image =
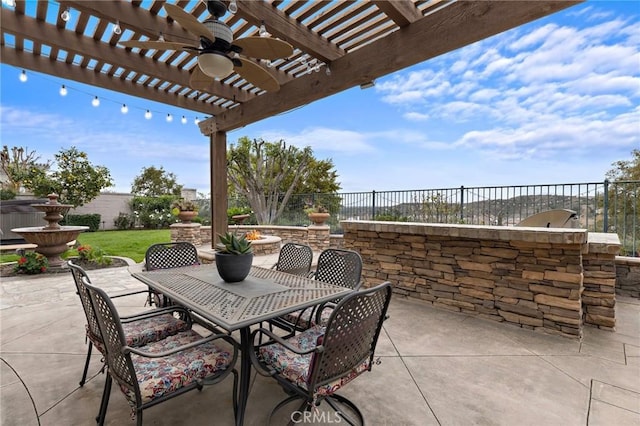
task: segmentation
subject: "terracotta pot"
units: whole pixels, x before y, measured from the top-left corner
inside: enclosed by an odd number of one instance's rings
[[[193,219],[198,215],[198,211],[180,211],[178,215],[178,217],[181,221],[183,223],[191,223],[192,219]]]
[[[330,214],[328,213],[309,213],[308,216],[314,225],[323,225],[330,216]]]
[[[233,283],[243,281],[248,275],[252,265],[253,257],[253,253],[248,253],[243,255],[215,252],[215,260],[217,269],[220,276],[225,282]]]

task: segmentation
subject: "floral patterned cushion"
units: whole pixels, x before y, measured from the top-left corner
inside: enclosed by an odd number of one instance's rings
[[[314,325],[315,325],[315,317],[316,311],[310,308],[300,311],[298,311],[284,315],[283,318],[287,321],[293,324],[302,329],[306,329]],[[327,325],[330,316],[332,312],[332,308],[326,307],[321,314],[321,318],[320,325],[325,326]]]
[[[142,403],[147,403],[175,391],[192,383],[198,379],[203,379],[217,372],[231,367],[230,363],[233,359],[232,353],[220,347],[214,342],[208,342],[163,358],[147,358],[134,354],[130,354],[135,369],[140,390]],[[188,330],[138,348],[144,351],[154,353],[171,350],[183,345],[202,339],[201,335],[192,330]],[[131,406],[135,409],[136,401],[135,394],[126,388],[121,386]]]
[[[190,325],[186,322],[177,318],[170,314],[164,314],[148,318],[137,320],[130,322],[122,323],[127,345],[133,347],[139,347],[165,338],[190,329]],[[91,333],[89,326],[85,325],[86,332],[87,336],[95,347],[104,355],[105,349],[100,337]]]
[[[308,390],[308,381],[310,377],[310,367],[313,357],[313,353],[302,355],[298,354],[287,349],[278,343],[274,343],[259,348],[258,354],[261,360],[268,366],[274,369],[283,377],[302,388]],[[316,325],[303,332],[288,339],[287,342],[298,349],[304,351],[315,347],[322,342],[325,330],[324,326]],[[352,370],[346,375],[330,383],[321,386],[316,389],[314,393],[318,395],[328,395],[332,394],[361,373],[369,368],[369,361],[368,359]]]

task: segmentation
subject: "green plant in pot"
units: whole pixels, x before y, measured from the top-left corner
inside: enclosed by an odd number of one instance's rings
[[[216,246],[217,250],[215,254],[216,267],[221,278],[226,282],[238,282],[242,281],[246,278],[250,271],[253,259],[253,253],[251,243],[244,234],[239,236],[233,233],[228,232],[223,235],[218,235],[220,242]]]

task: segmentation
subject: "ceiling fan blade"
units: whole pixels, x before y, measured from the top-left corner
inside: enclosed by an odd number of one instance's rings
[[[267,37],[260,37],[252,36],[239,39],[234,41],[233,44],[242,48],[242,54],[245,56],[262,59],[268,59],[272,60],[276,59],[285,58],[293,54],[293,46],[287,42],[278,39]]]
[[[169,16],[181,25],[185,29],[191,33],[199,37],[201,36],[211,40],[212,35],[208,28],[194,17],[186,12],[181,8],[172,4],[164,4],[164,8]]]
[[[248,59],[240,57],[239,59],[243,65],[234,67],[234,71],[251,84],[269,92],[274,92],[279,90],[280,86],[276,78],[266,70],[254,62]]]
[[[210,77],[203,73],[198,65],[193,67],[193,71],[190,77],[189,85],[191,88],[207,92],[210,92],[210,86],[214,79]]]
[[[145,41],[132,40],[128,41],[117,43],[125,47],[132,48],[150,49],[165,50],[182,50],[186,48],[196,48],[196,46],[188,45],[184,43],[171,42],[151,41]]]

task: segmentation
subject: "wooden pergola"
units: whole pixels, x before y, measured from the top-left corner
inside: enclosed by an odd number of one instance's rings
[[[18,67],[198,112],[210,117],[200,123],[201,132],[210,138],[212,217],[212,236],[227,228],[227,205],[226,132],[233,130],[351,88],[556,12],[581,2],[576,0],[564,1],[532,0],[494,1],[404,0],[382,1],[325,1],[237,0],[237,13],[227,13],[221,18],[233,31],[234,39],[257,35],[262,22],[270,34],[292,44],[295,52],[289,57],[273,61],[270,67],[265,67],[279,82],[280,90],[267,92],[253,85],[234,73],[224,79],[190,84],[190,76],[197,64],[197,56],[193,52],[133,49],[120,46],[118,42],[132,40],[157,40],[161,34],[166,41],[197,41],[195,36],[168,17],[163,8],[165,1],[155,0],[72,1],[18,0],[14,7],[3,6],[1,14],[0,62]],[[177,5],[201,22],[210,17],[204,1],[173,0],[168,2]],[[61,14],[67,9],[75,18],[66,22]],[[112,28],[118,23],[123,31],[117,35]]]

